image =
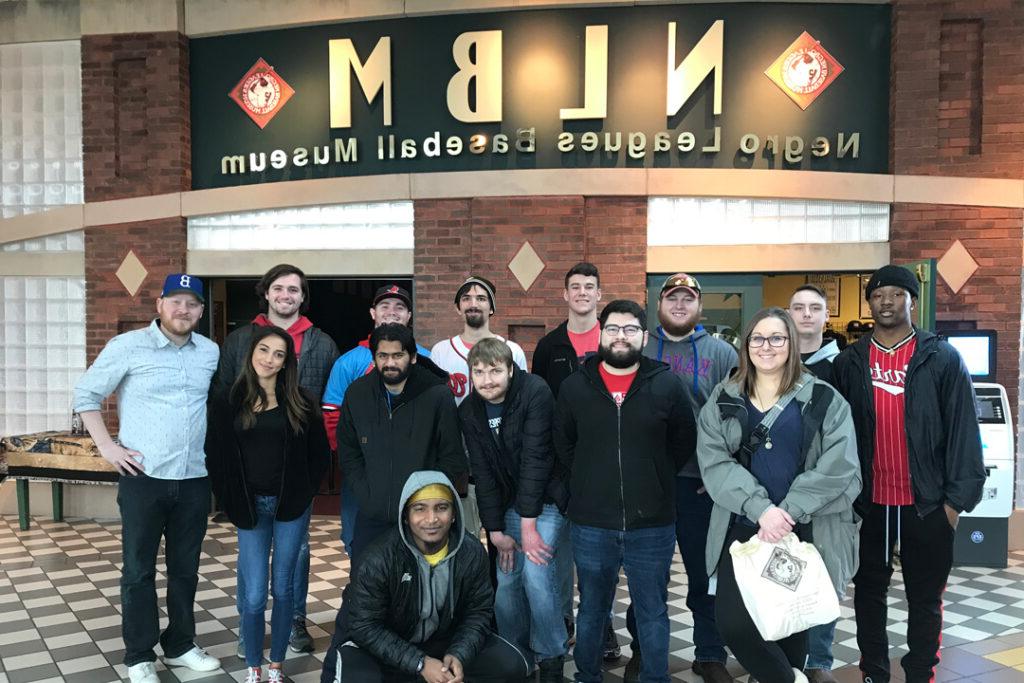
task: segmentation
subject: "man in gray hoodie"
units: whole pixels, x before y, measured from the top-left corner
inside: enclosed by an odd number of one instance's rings
[[[496,683],[521,680],[533,672],[533,664],[514,646],[492,632],[493,598],[486,551],[478,540],[466,532],[461,501],[449,479],[439,471],[417,471],[410,475],[400,496],[398,526],[368,547],[358,565],[345,596],[348,607],[326,657],[321,682],[368,683],[386,681],[476,681]]]
[[[737,364],[737,352],[731,344],[709,335],[700,323],[702,312],[701,286],[697,279],[684,273],[677,273],[666,279],[660,291],[658,313],[660,325],[651,333],[643,352],[646,357],[666,363],[685,386],[696,418],[715,386],[728,377]],[[733,679],[725,667],[727,655],[715,623],[714,597],[708,594],[708,577],[705,567],[705,545],[713,504],[701,481],[696,458],[692,458],[679,473],[676,480],[676,525],[677,541],[689,582],[686,603],[693,615],[695,652],[693,671],[702,677],[706,683],[724,683]],[[633,673],[639,671],[639,653],[635,651],[623,677],[625,681],[637,680]]]
[[[788,311],[795,324],[799,339],[799,351],[803,365],[818,378],[834,385],[833,360],[840,352],[837,342],[833,340],[824,341],[823,334],[829,318],[827,299],[824,291],[812,284],[806,284],[797,288],[792,295]],[[830,672],[833,662],[832,647],[836,622],[813,627],[808,632],[809,649],[805,672],[810,683],[835,683],[836,679]]]

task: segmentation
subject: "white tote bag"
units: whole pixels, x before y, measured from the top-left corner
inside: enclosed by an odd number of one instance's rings
[[[729,549],[733,562],[735,577],[745,606],[762,637],[767,641],[777,641],[815,625],[829,624],[840,616],[838,598],[827,570],[814,544],[800,542],[795,534],[789,532],[779,543],[765,543],[755,536],[743,544],[734,540]]]

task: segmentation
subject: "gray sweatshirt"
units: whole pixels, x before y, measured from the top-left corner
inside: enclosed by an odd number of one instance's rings
[[[648,342],[643,351],[644,356],[668,364],[672,372],[683,380],[696,419],[715,386],[728,377],[738,363],[737,351],[731,344],[711,336],[702,326],[698,325],[691,335],[680,341],[668,340],[660,326],[650,333]],[[691,458],[679,473],[683,477],[700,478],[697,458]]]

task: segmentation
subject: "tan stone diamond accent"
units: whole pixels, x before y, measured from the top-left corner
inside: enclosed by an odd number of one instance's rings
[[[131,296],[135,296],[148,274],[147,270],[131,249],[121,263],[115,274]]]
[[[957,240],[937,262],[937,271],[954,293],[958,293],[961,289],[979,268],[978,264],[961,242]]]
[[[537,278],[544,269],[545,265],[528,240],[520,248],[513,259],[507,265],[525,292],[528,291]]]

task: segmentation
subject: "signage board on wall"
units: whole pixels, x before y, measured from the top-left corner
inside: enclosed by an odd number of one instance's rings
[[[761,4],[757,3],[570,9],[436,16],[317,26],[191,40],[192,174],[195,189],[299,179],[392,173],[495,169],[648,167],[797,169],[881,173],[888,171],[888,119],[890,8],[886,5]]]

